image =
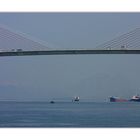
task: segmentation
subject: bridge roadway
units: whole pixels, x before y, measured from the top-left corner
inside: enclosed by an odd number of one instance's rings
[[[0,57],[5,56],[24,56],[39,55],[73,55],[88,54],[140,54],[140,49],[129,49],[125,50],[121,49],[120,50],[118,49],[114,50],[116,49],[112,50],[98,49],[99,50],[95,49],[59,49],[57,50],[47,50],[43,51],[45,50],[41,51],[22,51],[24,50],[20,51],[1,51],[0,53]]]

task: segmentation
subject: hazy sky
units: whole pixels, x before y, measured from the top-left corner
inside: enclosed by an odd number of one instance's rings
[[[109,96],[119,96],[125,98],[129,98],[133,95],[140,92],[140,55],[78,55],[76,56],[72,55],[70,56],[43,56],[9,57],[0,58],[0,100],[40,100],[47,101],[53,99],[60,99],[71,100],[75,95],[80,96],[82,100],[107,101]],[[128,32],[136,28],[140,27],[140,13],[0,13],[0,24],[7,26],[13,30],[25,33],[33,37],[55,45],[55,47],[68,48],[93,48],[99,45],[120,35]]]

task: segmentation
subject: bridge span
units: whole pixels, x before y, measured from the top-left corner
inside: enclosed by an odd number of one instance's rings
[[[140,49],[128,49],[124,50],[120,49],[109,50],[101,49],[58,49],[56,50],[44,50],[40,51],[42,50],[36,51],[13,51],[15,52],[11,51],[5,51],[0,52],[0,57],[5,56],[25,56],[40,55],[76,55],[91,54],[140,54]]]
[[[0,57],[5,56],[24,56],[43,55],[77,55],[100,54],[140,54],[140,28],[137,28],[129,32],[115,38],[102,44],[97,46],[91,45],[89,46],[92,47],[92,46],[95,48],[87,48],[87,46],[84,48],[76,48],[78,46],[73,45],[69,47],[71,47],[75,46],[75,48],[60,48],[51,46],[47,43],[43,43],[42,41],[35,40],[23,34],[18,33],[9,29],[2,27],[0,27]]]

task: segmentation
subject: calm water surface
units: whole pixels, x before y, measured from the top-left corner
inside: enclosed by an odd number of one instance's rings
[[[140,127],[140,103],[129,102],[127,103],[108,103],[110,102],[102,103],[98,103],[90,102],[92,103],[81,102],[77,103],[67,102],[56,102],[55,104],[51,104],[46,102],[0,102],[0,127],[79,127],[77,128],[84,127],[84,128],[91,127]]]

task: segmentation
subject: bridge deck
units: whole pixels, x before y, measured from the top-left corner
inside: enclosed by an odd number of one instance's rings
[[[13,51],[9,52],[11,51],[4,52],[0,52],[0,57],[5,56],[23,56],[38,55],[73,55],[88,54],[140,54],[140,50],[129,50],[131,49],[127,50],[103,50],[87,49],[70,49],[72,50],[68,49],[69,50],[64,49],[66,50],[54,50],[38,51],[19,51],[11,52]]]

